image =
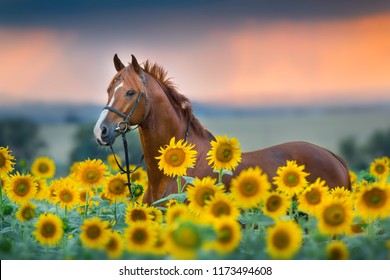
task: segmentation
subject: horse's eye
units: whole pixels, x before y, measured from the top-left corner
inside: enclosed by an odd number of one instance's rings
[[[126,96],[129,96],[130,97],[134,95],[135,93],[135,91],[131,89],[126,92]]]

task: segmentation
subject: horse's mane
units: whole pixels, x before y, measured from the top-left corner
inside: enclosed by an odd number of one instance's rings
[[[191,126],[195,133],[207,137],[214,138],[209,131],[203,127],[203,126],[200,122],[195,116],[193,112],[193,108],[191,103],[189,99],[185,96],[183,94],[179,93],[177,88],[170,78],[167,78],[167,71],[160,65],[156,63],[151,63],[148,59],[143,65],[144,71],[152,76],[159,82],[170,101],[176,110],[181,111],[184,115],[186,119],[189,118]]]

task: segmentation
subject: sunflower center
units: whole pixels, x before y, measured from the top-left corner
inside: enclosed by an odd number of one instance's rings
[[[373,189],[364,193],[363,198],[364,201],[366,205],[372,208],[378,208],[382,207],[385,203],[387,198],[386,193],[382,190],[378,188],[373,188]]]
[[[188,249],[194,249],[200,246],[201,242],[200,237],[193,225],[187,224],[182,224],[180,228],[177,230],[173,232],[173,238],[176,244],[183,248]]]
[[[107,243],[106,248],[109,251],[116,251],[118,249],[119,245],[116,239],[114,238],[110,238],[109,242]]]
[[[16,184],[14,188],[15,194],[21,197],[27,195],[30,189],[30,185],[25,181],[20,181],[20,182]]]
[[[110,192],[111,193],[115,195],[121,195],[125,190],[125,185],[123,181],[119,179],[113,179],[109,184],[108,188]]]
[[[88,237],[88,238],[92,239],[96,239],[100,236],[102,232],[99,226],[93,225],[89,226],[86,230],[86,234]]]
[[[281,201],[282,202],[280,197],[276,195],[270,196],[266,203],[266,207],[268,211],[273,212],[279,209],[281,205]]]
[[[385,172],[385,168],[384,165],[380,164],[377,164],[375,167],[375,171],[379,174],[383,174]]]
[[[247,197],[250,197],[258,193],[259,187],[259,185],[257,181],[256,180],[248,179],[244,181],[243,181],[240,188],[241,194]]]
[[[34,218],[35,214],[34,211],[35,210],[29,207],[25,207],[27,208],[24,208],[22,212],[22,216],[25,220],[29,220],[33,218]]]
[[[136,244],[143,244],[147,241],[148,237],[147,233],[142,229],[138,229],[133,233],[132,237],[132,241]]]
[[[45,238],[49,238],[55,235],[56,231],[56,225],[51,222],[47,222],[43,224],[41,228],[41,233]]]
[[[211,199],[214,196],[215,192],[212,188],[206,187],[203,188],[198,190],[195,196],[195,200],[197,204],[203,207],[205,206],[206,202],[207,201]]]
[[[6,163],[6,159],[4,155],[0,153],[0,168],[4,166],[5,166]]]
[[[63,202],[68,203],[72,201],[73,199],[73,194],[71,192],[67,191],[62,191],[60,195],[60,200]]]
[[[86,191],[84,191],[84,190],[80,192],[80,201],[82,202],[86,202],[86,198],[87,194]]]
[[[223,162],[230,162],[233,157],[233,153],[232,146],[226,143],[223,143],[217,148],[216,153],[216,157],[218,161]]]
[[[289,246],[290,242],[290,235],[286,232],[282,230],[278,230],[273,236],[272,242],[275,247],[280,250],[286,249]]]
[[[310,204],[313,205],[316,205],[320,203],[321,201],[321,194],[317,189],[313,189],[309,191],[305,194],[306,201]]]
[[[134,172],[136,173],[132,173],[131,176],[131,181],[135,181],[140,180],[140,173],[138,172]]]
[[[289,187],[294,187],[298,185],[299,183],[299,175],[295,173],[289,173],[284,176],[284,183]]]
[[[86,181],[88,181],[89,183],[93,183],[97,181],[98,181],[99,177],[99,175],[96,171],[92,170],[90,170],[86,172],[86,177],[85,175]]]
[[[344,208],[340,205],[332,205],[328,207],[327,207],[324,212],[323,217],[326,224],[333,226],[338,226],[342,224],[345,220],[345,213],[346,215]]]
[[[49,168],[47,164],[45,163],[40,163],[38,167],[39,172],[42,173],[47,173],[49,170]]]
[[[226,226],[221,229],[220,230],[218,234],[218,241],[222,243],[230,243],[228,242],[232,240],[232,229],[230,227]]]
[[[135,209],[133,211],[132,209],[131,216],[131,220],[134,221],[143,221],[147,220],[147,216],[145,212],[146,211]]]
[[[171,166],[176,167],[180,166],[184,163],[185,159],[185,153],[182,149],[178,148],[172,148],[166,152],[165,159],[167,163]]]
[[[212,209],[212,213],[215,217],[219,217],[223,215],[229,215],[231,211],[231,209],[229,205],[223,201],[219,201],[213,205]]]
[[[344,256],[343,252],[342,251],[340,248],[332,248],[329,252],[328,258],[332,260],[342,260]]]

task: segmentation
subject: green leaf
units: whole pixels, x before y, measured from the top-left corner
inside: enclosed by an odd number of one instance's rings
[[[152,206],[156,206],[156,205],[164,203],[172,199],[174,199],[181,203],[185,202],[184,201],[187,197],[187,193],[183,193],[179,194],[170,194],[170,195],[166,197],[156,201],[153,204],[152,202]]]
[[[193,185],[193,183],[195,180],[195,178],[187,176],[182,176],[182,177],[186,182],[188,184]]]

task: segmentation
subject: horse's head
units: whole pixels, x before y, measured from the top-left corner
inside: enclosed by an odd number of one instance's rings
[[[134,56],[132,54],[132,62],[126,68],[115,53],[114,59],[114,63],[117,73],[112,80],[108,88],[108,100],[106,105],[102,111],[94,129],[95,136],[99,144],[104,145],[112,145],[115,141],[116,137],[122,132],[128,130],[130,126],[140,124],[146,117],[148,109],[148,97],[146,91],[146,87],[145,74]]]

